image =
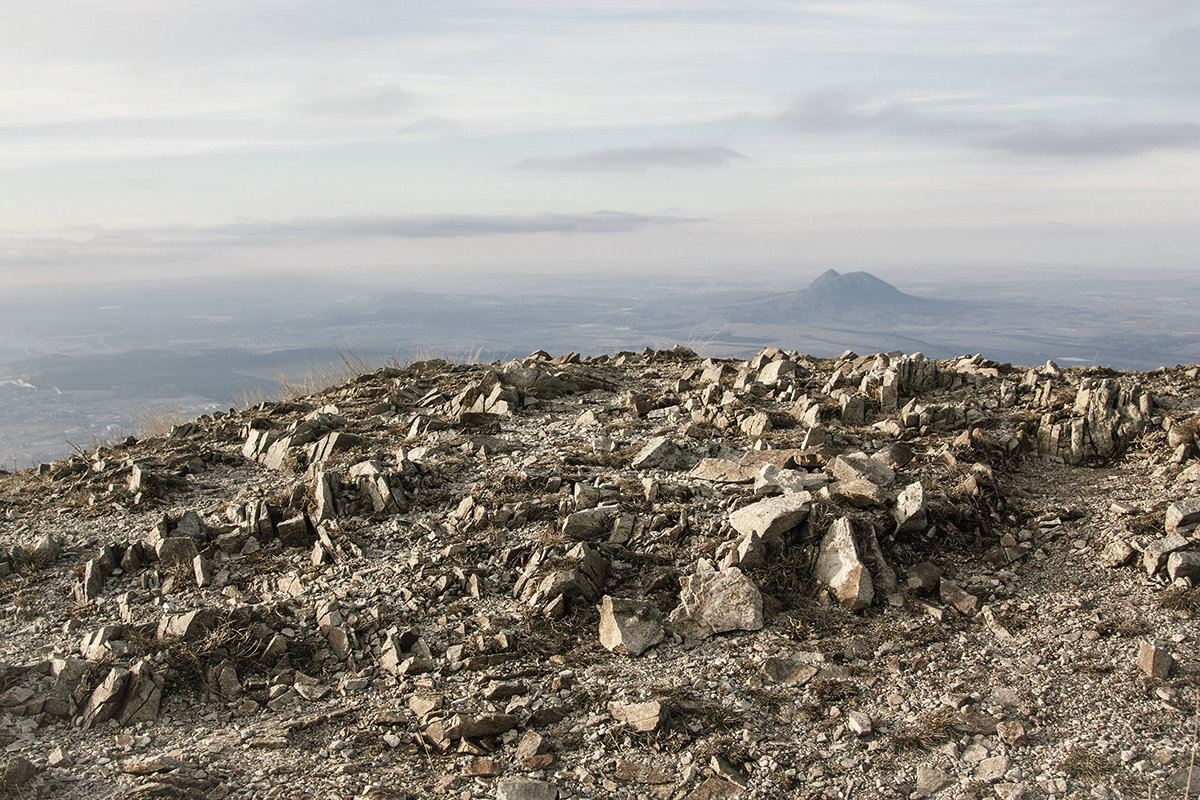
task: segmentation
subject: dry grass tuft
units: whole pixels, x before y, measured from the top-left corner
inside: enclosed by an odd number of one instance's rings
[[[1066,755],[1060,764],[1060,769],[1069,776],[1078,780],[1094,781],[1114,773],[1116,769],[1109,761],[1099,754],[1082,747],[1075,746],[1068,749]]]
[[[1102,637],[1108,637],[1115,634],[1123,638],[1135,638],[1150,632],[1151,626],[1143,620],[1131,618],[1105,620],[1097,624],[1096,631]]]
[[[310,365],[305,376],[290,377],[278,370],[276,374],[281,399],[289,401],[319,393],[331,388],[343,385],[364,374],[372,372],[374,368],[355,350],[343,351],[339,349],[337,353],[338,358],[323,365]]]
[[[1156,605],[1165,610],[1182,612],[1191,617],[1197,616],[1200,612],[1200,587],[1185,589],[1173,586],[1161,593],[1156,600]]]
[[[436,344],[411,348],[407,353],[404,362],[394,358],[388,365],[399,368],[403,368],[433,362],[474,365],[483,363],[484,346],[463,346],[445,349]]]
[[[145,438],[168,437],[175,426],[192,421],[189,417],[175,405],[155,408],[151,407],[143,408],[138,415],[136,427],[138,434],[138,438]]]
[[[835,703],[857,695],[857,688],[851,683],[823,678],[818,678],[809,683],[809,690],[815,697],[825,703]]]
[[[816,554],[815,550],[798,545],[780,547],[779,552],[773,552],[762,567],[753,570],[753,575],[757,580],[761,590],[779,600],[784,609],[794,608],[808,596],[814,585],[810,577]]]
[[[947,706],[923,713],[913,724],[900,729],[892,734],[893,744],[901,751],[920,750],[929,750],[951,739],[955,734],[953,723],[955,716],[955,711]]]

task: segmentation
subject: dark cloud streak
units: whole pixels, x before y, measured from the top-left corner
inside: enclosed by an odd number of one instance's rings
[[[953,143],[972,148],[998,151],[1021,156],[1084,158],[1130,156],[1162,149],[1200,147],[1200,124],[1188,122],[1147,123],[1053,122],[1008,123],[974,119],[957,119],[924,112],[907,103],[872,105],[849,93],[827,92],[804,98],[787,110],[781,118],[786,125],[800,132],[810,134],[875,134]]]
[[[63,231],[60,236],[0,239],[0,263],[27,263],[61,255],[100,251],[107,253],[160,253],[167,250],[190,251],[244,245],[310,244],[361,239],[442,239],[540,234],[619,234],[635,232],[646,228],[704,221],[699,218],[648,215],[611,211],[601,211],[579,214],[491,215],[455,215],[300,217],[282,220],[242,219],[223,225],[196,227],[183,225],[139,228],[86,228]]]

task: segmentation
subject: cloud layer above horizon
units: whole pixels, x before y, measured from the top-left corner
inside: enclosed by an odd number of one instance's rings
[[[0,154],[0,279],[11,282],[289,267],[499,270],[518,265],[546,269],[760,266],[1076,265],[1140,268],[1195,268],[1200,250],[1200,7],[1189,0],[934,3],[915,0],[720,3],[710,0],[554,4],[540,0],[416,3],[249,0],[235,4],[49,4],[15,0],[0,33]]]

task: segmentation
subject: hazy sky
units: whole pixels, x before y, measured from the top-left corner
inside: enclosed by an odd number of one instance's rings
[[[1200,5],[1193,0],[969,0],[774,2],[364,0],[105,0],[6,0],[0,39],[0,276],[8,282],[314,267],[424,270],[609,267],[617,270],[759,267],[894,269],[914,265],[1088,265],[1137,268],[1200,268]]]

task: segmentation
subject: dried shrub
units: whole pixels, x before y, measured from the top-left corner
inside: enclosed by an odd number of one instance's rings
[[[1160,594],[1156,600],[1156,604],[1162,609],[1171,611],[1182,612],[1193,618],[1200,613],[1200,587],[1189,589],[1172,586]]]
[[[1106,638],[1113,635],[1117,635],[1123,638],[1135,638],[1151,631],[1151,626],[1143,620],[1132,618],[1122,618],[1105,620],[1098,623],[1095,629],[1100,636]]]
[[[954,710],[948,707],[942,707],[924,713],[912,724],[896,730],[892,735],[892,742],[901,751],[921,750],[929,750],[951,739],[955,734],[953,723],[955,716]]]
[[[1079,780],[1094,781],[1114,773],[1116,769],[1108,760],[1101,755],[1079,746],[1070,747],[1059,766],[1062,771],[1072,778]]]
[[[825,703],[832,703],[841,701],[857,695],[857,689],[852,683],[823,678],[818,678],[809,683],[809,691],[818,699]]]

